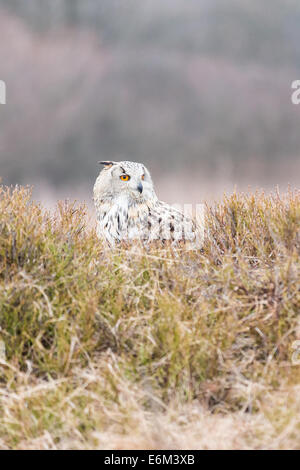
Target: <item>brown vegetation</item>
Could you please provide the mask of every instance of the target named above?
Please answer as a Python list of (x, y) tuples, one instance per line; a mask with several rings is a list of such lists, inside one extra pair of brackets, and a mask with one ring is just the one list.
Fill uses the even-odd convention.
[(299, 366), (292, 360), (296, 339), (300, 339), (299, 320), (300, 301), (299, 280), (299, 257), (300, 193), (291, 191), (285, 195), (235, 194), (219, 204), (207, 208), (205, 241), (201, 250), (191, 252), (151, 249), (107, 250), (97, 240), (93, 229), (88, 228), (86, 209), (73, 203), (60, 203), (52, 216), (32, 200), (29, 189), (1, 187), (0, 199), (0, 446), (4, 448), (299, 448)]

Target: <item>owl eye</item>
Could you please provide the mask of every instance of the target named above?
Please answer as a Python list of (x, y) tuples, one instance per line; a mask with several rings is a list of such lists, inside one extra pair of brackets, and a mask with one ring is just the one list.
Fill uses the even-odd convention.
[(128, 175), (121, 175), (120, 178), (122, 181), (128, 181), (130, 178), (130, 176)]
[(143, 174), (141, 178), (143, 181), (145, 179), (145, 175)]

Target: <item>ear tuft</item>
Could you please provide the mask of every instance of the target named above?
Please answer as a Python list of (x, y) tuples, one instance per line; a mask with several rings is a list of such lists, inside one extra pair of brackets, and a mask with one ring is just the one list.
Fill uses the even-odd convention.
[(104, 165), (106, 169), (110, 168), (115, 162), (111, 161), (98, 161), (98, 163)]

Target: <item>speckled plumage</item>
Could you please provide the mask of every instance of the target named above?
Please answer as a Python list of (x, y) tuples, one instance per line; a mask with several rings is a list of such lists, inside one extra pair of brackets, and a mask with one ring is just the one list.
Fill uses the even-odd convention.
[[(140, 241), (146, 244), (156, 240), (163, 241), (170, 240), (173, 245), (179, 242), (194, 242), (196, 238), (196, 226), (191, 219), (169, 205), (158, 200), (155, 192), (150, 173), (144, 165), (140, 163), (125, 161), (119, 162), (101, 162), (104, 166), (97, 179), (94, 186), (94, 200), (97, 216), (97, 234), (100, 239), (104, 239), (111, 245), (123, 241)], [(129, 181), (120, 180), (124, 175), (128, 175)]]

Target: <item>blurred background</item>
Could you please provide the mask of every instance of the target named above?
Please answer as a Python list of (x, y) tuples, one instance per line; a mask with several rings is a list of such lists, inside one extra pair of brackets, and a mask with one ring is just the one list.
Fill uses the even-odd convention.
[(0, 105), (0, 175), (4, 184), (34, 184), (34, 195), (50, 207), (57, 198), (74, 198), (91, 203), (93, 183), (99, 171), (98, 159), (131, 160), (145, 163), (152, 172), (159, 197), (169, 202), (200, 202), (204, 199), (216, 199), (236, 186), (238, 190), (264, 188), (268, 191), (278, 186), (284, 190), (289, 185), (300, 187), (300, 107), (291, 103), (291, 82), (300, 78), (300, 1), (293, 0), (162, 0), (0, 0), (0, 78), (7, 83), (7, 105)]

